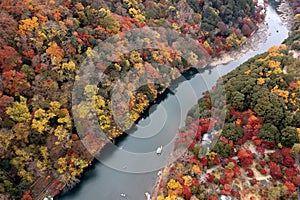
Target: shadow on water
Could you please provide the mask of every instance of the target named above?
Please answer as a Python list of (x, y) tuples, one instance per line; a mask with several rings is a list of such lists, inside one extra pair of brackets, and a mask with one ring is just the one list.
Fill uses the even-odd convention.
[(118, 147), (120, 143), (120, 142), (124, 141), (128, 136), (128, 134), (135, 132), (137, 129), (136, 123), (137, 125), (141, 120), (146, 118), (150, 116), (151, 114), (157, 110), (157, 105), (166, 100), (169, 96), (174, 95), (175, 95), (174, 91), (180, 84), (193, 78), (198, 74), (204, 71), (204, 69), (200, 70), (194, 69), (196, 68), (192, 68), (188, 70), (184, 72), (183, 72), (181, 76), (172, 82), (171, 86), (165, 89), (165, 91), (161, 94), (152, 102), (149, 105), (140, 115), (140, 116), (135, 122), (133, 126), (129, 129), (125, 131), (122, 135), (115, 139), (115, 143)]
[[(101, 157), (101, 162), (99, 161), (95, 159), (92, 166), (88, 167), (82, 175), (81, 182), (77, 184), (74, 188), (68, 191), (64, 191), (62, 194), (58, 195), (55, 199), (72, 199), (76, 196), (80, 194), (81, 191), (86, 185), (83, 186), (83, 183), (90, 182), (90, 183), (99, 178), (100, 179), (108, 169), (101, 164), (103, 162), (104, 162), (114, 156), (114, 155), (118, 149), (116, 146), (120, 147), (125, 140), (133, 133), (138, 130), (137, 124), (143, 119), (147, 118), (153, 113), (157, 110), (157, 108), (160, 103), (166, 101), (170, 97), (175, 95), (175, 91), (182, 82), (188, 81), (195, 77), (201, 71), (194, 68), (192, 68), (182, 73), (182, 76), (173, 81), (171, 86), (165, 89), (165, 91), (161, 94), (160, 94), (158, 98), (148, 106), (136, 121), (132, 127), (124, 132), (125, 133), (116, 139), (115, 139), (114, 143), (109, 143), (103, 147), (99, 155)], [(112, 169), (109, 169), (110, 173), (120, 173)], [(99, 166), (101, 166), (100, 168), (106, 168), (103, 170), (98, 170)], [(153, 183), (156, 178), (153, 178)]]
[(96, 166), (99, 165), (99, 161), (95, 160), (91, 163), (93, 164), (90, 166), (85, 170), (80, 178), (80, 183), (78, 183), (75, 187), (70, 190), (63, 191), (63, 192), (53, 199), (63, 199), (71, 195), (74, 196), (76, 196), (84, 186), (82, 183), (86, 181), (92, 181), (98, 178), (100, 173), (97, 169), (96, 171)]

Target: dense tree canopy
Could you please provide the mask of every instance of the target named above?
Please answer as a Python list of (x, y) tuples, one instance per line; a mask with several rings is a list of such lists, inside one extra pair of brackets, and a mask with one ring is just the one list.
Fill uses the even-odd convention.
[[(98, 135), (91, 131), (80, 140), (74, 122), (74, 117), (79, 117), (82, 121), (82, 128), (90, 126), (88, 122), (95, 114), (98, 124), (110, 140), (119, 136), (137, 120), (142, 112), (183, 72), (196, 63), (202, 66), (203, 54), (188, 51), (186, 58), (168, 50), (169, 46), (174, 47), (176, 38), (166, 38), (167, 43), (160, 43), (159, 38), (169, 34), (155, 35), (156, 39), (149, 37), (140, 38), (145, 44), (158, 43), (163, 50), (151, 49), (141, 49), (120, 55), (122, 48), (128, 41), (121, 41), (115, 45), (102, 46), (100, 51), (109, 62), (119, 55), (109, 66), (96, 62), (97, 58), (94, 51), (101, 42), (115, 35), (123, 35), (126, 31), (147, 26), (169, 28), (176, 31), (181, 36), (188, 36), (195, 40), (207, 58), (207, 53), (213, 56), (218, 56), (239, 46), (257, 27), (264, 17), (263, 8), (258, 6), (251, 0), (221, 0), (155, 1), (149, 0), (145, 1), (127, 0), (121, 1), (39, 0), (32, 1), (14, 0), (0, 0), (0, 148), (0, 183), (0, 193), (10, 194), (10, 199), (34, 199), (48, 186), (49, 192), (55, 196), (64, 186), (71, 187), (76, 183), (84, 168), (91, 164), (93, 158), (90, 154), (100, 151), (104, 144), (97, 139)], [(282, 145), (290, 146), (297, 141), (295, 128), (299, 128), (299, 112), (294, 110), (299, 107), (299, 83), (283, 74), (282, 70), (285, 65), (298, 66), (294, 60), (287, 56), (287, 50), (282, 47), (250, 61), (224, 78), (228, 95), (228, 112), (233, 108), (238, 112), (243, 112), (250, 108), (255, 113), (250, 116), (239, 117), (228, 114), (228, 122), (223, 131), (223, 136), (229, 140), (239, 141), (245, 139), (245, 133), (257, 132), (261, 125), (260, 120), (277, 128)], [(185, 131), (181, 139), (185, 141), (195, 134), (199, 143), (203, 134), (208, 131), (211, 113), (208, 109), (212, 106), (220, 106), (217, 101), (199, 100), (198, 113), (192, 113), (198, 120), (190, 123), (193, 131)], [(79, 87), (75, 97), (78, 101), (72, 102), (72, 88), (74, 81), (81, 78), (75, 74), (86, 59), (97, 68), (95, 72), (103, 72), (105, 76), (97, 85), (86, 83)], [(197, 181), (189, 176), (184, 177), (185, 184), (182, 188), (178, 180), (170, 181), (169, 188), (174, 193), (178, 192), (189, 198), (200, 190)], [(113, 114), (111, 96), (115, 85), (124, 73), (131, 70), (138, 72), (132, 77), (124, 77), (124, 85), (118, 85), (121, 92), (132, 89), (137, 89), (127, 95), (118, 94), (117, 99), (121, 101)], [(147, 74), (159, 82), (163, 81), (166, 85), (148, 83), (141, 87), (135, 88), (137, 81), (144, 79)], [(232, 142), (218, 143), (220, 147), (224, 146), (224, 151), (219, 152), (223, 157), (227, 157), (233, 153)], [(277, 140), (277, 136), (272, 137), (268, 131), (262, 131), (258, 137), (263, 140)], [(210, 166), (221, 162), (213, 152), (206, 159)], [(196, 175), (200, 173), (201, 164), (190, 167)], [(232, 189), (227, 183), (226, 188), (223, 176), (224, 187), (222, 191), (225, 195)], [(119, 127), (114, 117), (122, 117), (123, 127)], [(85, 149), (83, 143), (89, 143), (91, 147), (90, 152)], [(293, 48), (299, 46), (296, 40), (291, 40)], [(216, 92), (212, 97), (218, 99), (218, 86)], [(78, 112), (72, 113), (72, 103)], [(231, 171), (226, 171), (226, 177), (231, 177)], [(122, 116), (127, 107), (129, 111), (126, 116)], [(232, 169), (238, 174), (236, 163)], [(171, 66), (179, 71), (169, 69), (164, 66)], [(196, 152), (194, 144), (189, 148)], [(291, 188), (291, 183), (285, 183)], [(116, 37), (112, 39), (125, 39)], [(296, 32), (293, 37), (297, 38)], [(200, 123), (201, 129), (197, 128)]]
[[(190, 199), (219, 199), (221, 195), (227, 195), (234, 199), (297, 199), (296, 188), (300, 186), (299, 171), (298, 167), (300, 152), (299, 144), (300, 140), (299, 110), (300, 102), (299, 60), (299, 49), (297, 45), (299, 38), (299, 16), (295, 16), (296, 22), (293, 32), (283, 45), (271, 47), (268, 51), (249, 60), (231, 72), (221, 78), (213, 89), (205, 94), (189, 112), (186, 121), (186, 126), (181, 130), (183, 135), (189, 135), (190, 141), (187, 136), (184, 140), (180, 137), (176, 145), (189, 144), (189, 150), (175, 162), (169, 170), (168, 179), (160, 182), (159, 186), (177, 181), (176, 190), (164, 187), (160, 191), (159, 200), (165, 200), (175, 197), (186, 199), (186, 193), (182, 193), (180, 189), (188, 186), (192, 192)], [(195, 124), (202, 120), (215, 121), (205, 134), (211, 135), (212, 142), (209, 146), (206, 140), (201, 140), (196, 136), (192, 137), (196, 129)], [(193, 190), (194, 184), (187, 185), (182, 179), (187, 176), (199, 179), (199, 190)], [(222, 83), (226, 89), (226, 105), (220, 100), (222, 96), (220, 90)], [(202, 170), (202, 175), (194, 173), (191, 164), (199, 166)], [(223, 123), (219, 114), (225, 107), (227, 112)], [(217, 7), (223, 1), (213, 1), (207, 5)], [(299, 8), (300, 4), (292, 1), (295, 8)], [(242, 32), (246, 33), (248, 28), (244, 25)], [(296, 13), (300, 13), (300, 9), (296, 9)], [(225, 26), (219, 23), (219, 27)]]

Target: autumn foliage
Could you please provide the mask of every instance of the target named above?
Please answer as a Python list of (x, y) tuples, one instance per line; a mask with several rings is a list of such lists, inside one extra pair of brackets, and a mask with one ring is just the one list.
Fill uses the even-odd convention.
[(30, 190), (29, 190), (25, 192), (21, 199), (22, 200), (32, 200), (32, 197), (30, 195)]
[[(129, 129), (145, 110), (176, 80), (193, 65), (202, 66), (209, 54), (216, 57), (239, 47), (256, 29), (264, 17), (265, 7), (256, 5), (256, 1), (248, 0), (238, 2), (230, 1), (147, 1), (124, 0), (121, 4), (119, 1), (24, 0), (0, 0), (0, 169), (1, 193), (9, 194), (11, 199), (19, 199), (26, 200), (35, 199), (47, 186), (50, 193), (56, 195), (65, 187), (72, 188), (86, 167), (90, 165), (95, 154), (99, 153), (107, 141), (102, 140), (91, 128), (90, 120), (93, 116), (110, 141), (120, 136), (125, 129)], [(299, 140), (299, 80), (293, 80), (284, 73), (285, 66), (293, 67), (299, 65), (288, 53), (289, 46), (281, 45), (256, 58), (224, 78), (228, 105), (217, 105), (228, 109), (225, 125), (217, 115), (212, 115), (213, 102), (207, 93), (189, 113), (185, 126), (179, 133), (175, 145), (178, 149), (183, 146), (188, 150), (183, 158), (180, 158), (166, 182), (165, 193), (161, 199), (174, 199), (178, 196), (187, 199), (218, 199), (220, 194), (229, 195), (239, 198), (244, 193), (230, 183), (246, 173), (253, 184), (253, 168), (257, 168), (262, 175), (270, 175), (284, 185), (287, 195), (293, 195), (296, 186), (300, 186), (299, 173), (295, 166), (295, 159), (285, 147), (290, 147)], [(172, 38), (163, 44), (160, 39), (169, 35), (165, 30), (172, 29), (180, 36), (193, 39), (202, 53), (187, 52), (187, 59), (169, 49), (177, 47)], [(128, 41), (125, 36), (131, 30), (148, 30), (147, 27), (164, 27), (162, 33), (145, 37), (150, 32), (142, 32), (138, 37), (140, 42), (146, 47), (156, 44), (162, 49), (145, 48), (123, 53), (121, 50)], [(72, 99), (74, 82), (81, 79), (78, 73), (83, 63), (96, 67), (94, 75), (104, 73), (105, 77), (99, 84), (82, 83)], [(117, 99), (121, 101), (113, 114), (111, 96), (115, 85), (128, 71), (137, 71), (136, 75), (128, 78), (118, 89), (125, 91), (132, 89), (127, 96), (121, 94)], [(252, 139), (259, 156), (264, 155), (265, 149), (281, 148), (269, 157), (270, 161), (263, 164), (254, 156), (252, 152), (242, 146)], [(204, 134), (211, 134), (214, 140), (220, 139), (213, 149), (207, 152), (200, 148)], [(136, 89), (137, 82), (147, 76), (164, 84), (148, 83)], [(95, 54), (98, 45), (113, 36), (118, 41), (104, 46)], [(129, 113), (121, 120), (125, 127), (119, 127), (115, 119), (123, 114), (127, 108)], [(78, 131), (74, 123), (76, 118), (81, 120), (80, 128), (90, 131)], [(99, 54), (111, 64), (98, 63)], [(206, 173), (207, 168), (220, 167), (215, 173)], [(298, 41), (292, 41), (290, 46), (297, 47)], [(176, 70), (168, 70), (166, 66), (171, 66)], [(206, 188), (214, 192), (205, 194)], [(270, 127), (278, 134), (268, 131)], [(46, 185), (35, 184), (37, 180)], [(216, 106), (216, 112), (222, 109)], [(129, 38), (137, 36), (128, 34)], [(212, 92), (217, 92), (216, 86)], [(89, 151), (85, 148), (88, 143)], [(237, 159), (230, 158), (237, 155)]]

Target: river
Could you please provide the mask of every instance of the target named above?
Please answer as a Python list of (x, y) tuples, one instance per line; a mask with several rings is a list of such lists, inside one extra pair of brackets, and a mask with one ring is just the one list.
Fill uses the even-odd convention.
[[(157, 171), (164, 166), (173, 147), (172, 143), (176, 135), (178, 129), (183, 126), (186, 115), (189, 109), (194, 105), (204, 92), (211, 88), (219, 77), (228, 73), (250, 58), (266, 51), (273, 45), (280, 45), (288, 36), (288, 29), (283, 25), (279, 16), (273, 8), (269, 7), (267, 13), (264, 27), (253, 37), (260, 37), (260, 43), (255, 43), (256, 50), (248, 50), (239, 58), (227, 64), (218, 66), (195, 75), (194, 77), (181, 83), (169, 93), (165, 99), (158, 104), (154, 104), (149, 110), (149, 116), (143, 120), (140, 120), (134, 129), (125, 137), (121, 141), (117, 142), (118, 150), (114, 149), (113, 145), (108, 145), (101, 153), (103, 162), (98, 162), (86, 172), (82, 178), (81, 183), (72, 190), (55, 198), (61, 200), (116, 200), (120, 199), (137, 200), (146, 199), (145, 192), (151, 192), (156, 182), (157, 176)], [(161, 144), (163, 147), (163, 152), (160, 156), (156, 155), (156, 150)], [(120, 196), (123, 192), (126, 196), (124, 197)]]

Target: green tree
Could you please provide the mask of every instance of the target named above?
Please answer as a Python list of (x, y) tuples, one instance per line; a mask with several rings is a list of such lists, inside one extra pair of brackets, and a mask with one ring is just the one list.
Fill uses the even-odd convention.
[(258, 137), (263, 140), (270, 142), (273, 142), (278, 143), (279, 139), (279, 129), (278, 131), (277, 127), (270, 123), (265, 123), (261, 128), (258, 134)]
[(6, 173), (1, 170), (0, 171), (0, 193), (6, 193), (6, 192), (12, 195), (14, 195), (16, 192), (15, 186), (13, 184), (8, 178), (6, 175)]
[(279, 97), (275, 94), (270, 92), (267, 88), (263, 88), (262, 89), (253, 94), (251, 98), (251, 109), (253, 110), (263, 119), (264, 123), (270, 123), (275, 125), (276, 126), (280, 126), (285, 115), (284, 110), (285, 104), (283, 99)]
[(107, 30), (112, 31), (114, 32), (119, 31), (120, 27), (120, 24), (115, 20), (114, 19), (111, 15), (108, 15), (106, 16), (102, 19), (100, 20), (100, 24), (104, 26)]
[(233, 152), (233, 148), (227, 143), (224, 143), (220, 141), (219, 140), (213, 148), (212, 151), (216, 152), (219, 155), (224, 158), (228, 158), (228, 157), (232, 156)]
[(244, 134), (243, 128), (239, 126), (235, 127), (235, 123), (226, 123), (223, 128), (222, 133), (222, 135), (226, 138), (234, 141), (235, 142), (242, 138)]
[(295, 143), (299, 142), (298, 136), (297, 133), (297, 129), (295, 127), (287, 126), (286, 128), (282, 129), (281, 134), (281, 141), (282, 145), (286, 146), (287, 147), (292, 147)]
[(231, 100), (231, 104), (233, 105), (235, 109), (239, 110), (243, 110), (243, 109), (245, 105), (244, 103), (245, 99), (245, 95), (237, 91), (235, 91), (230, 95), (232, 96)]
[(219, 12), (218, 10), (213, 8), (214, 7), (207, 7), (203, 12), (203, 18), (202, 22), (201, 27), (204, 31), (210, 31), (214, 30), (216, 26), (220, 19), (218, 12)]

